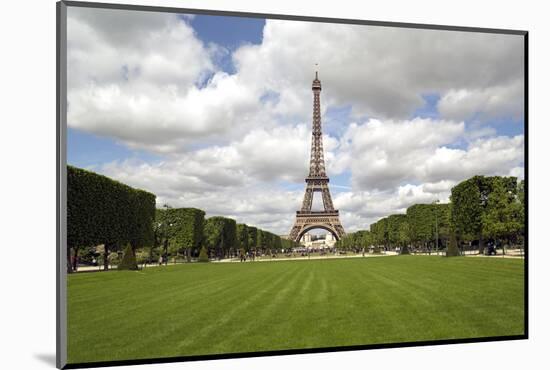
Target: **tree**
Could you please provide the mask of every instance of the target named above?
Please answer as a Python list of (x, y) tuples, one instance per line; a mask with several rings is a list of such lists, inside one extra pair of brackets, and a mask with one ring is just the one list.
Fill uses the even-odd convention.
[(256, 231), (256, 244), (255, 246), (257, 250), (264, 251), (264, 250), (266, 246), (267, 237), (266, 232), (258, 228)]
[(370, 230), (373, 235), (373, 239), (374, 243), (378, 246), (382, 246), (386, 247), (388, 244), (388, 237), (387, 218), (382, 218), (375, 223), (370, 225)]
[(213, 249), (216, 251), (216, 255), (221, 259), (222, 257), (227, 255), (231, 248), (237, 248), (237, 229), (235, 220), (218, 216), (207, 218), (205, 223), (204, 232), (205, 242), (208, 247)]
[(247, 228), (248, 234), (248, 245), (250, 249), (255, 249), (257, 246), (257, 236), (258, 230), (256, 227), (252, 226), (248, 226)]
[(67, 165), (67, 236), (68, 258), (73, 250), (74, 262), (68, 261), (68, 272), (74, 271), (79, 248), (104, 244), (104, 268), (108, 269), (109, 253), (117, 250), (120, 246), (128, 243), (145, 244), (152, 241), (152, 224), (149, 223), (154, 216), (154, 209), (155, 195), (144, 191), (133, 188), (104, 176), (82, 169)]
[(409, 223), (408, 220), (408, 216), (405, 221), (400, 223), (399, 226), (399, 232), (398, 236), (399, 244), (401, 245), (400, 254), (410, 254), (409, 247), (409, 243), (410, 245), (413, 235), (412, 228)]
[[(474, 178), (473, 178), (460, 183), (451, 189), (451, 218), (454, 230), (457, 234), (457, 237), (461, 239), (466, 238), (471, 238), (477, 234), (478, 240), (482, 241), (482, 220), (483, 206), (481, 202), (481, 193)], [(482, 246), (480, 242), (480, 253), (483, 253)]]
[(202, 241), (204, 230), (205, 217), (205, 212), (199, 209), (193, 208), (180, 208), (178, 209), (171, 209), (167, 212), (175, 213), (172, 226), (173, 242), (179, 247), (185, 250), (186, 258), (189, 263), (191, 260), (191, 251), (199, 247)]
[(238, 247), (243, 249), (248, 252), (249, 250), (249, 243), (248, 226), (245, 224), (237, 224), (237, 233)]
[(416, 204), (409, 207), (406, 212), (408, 221), (411, 228), (411, 241), (415, 246), (421, 245), (425, 248), (427, 248), (430, 241), (434, 240), (434, 227), (435, 223), (433, 209), (433, 205), (429, 204)]
[(129, 240), (134, 256), (137, 249), (144, 247), (151, 247), (154, 243), (154, 231), (153, 227), (156, 214), (156, 196), (143, 190), (136, 189), (135, 191), (131, 193), (130, 200), (131, 203), (129, 216), (131, 220), (129, 224)]
[(443, 204), (430, 204), (433, 210), (434, 224), (434, 235), (435, 247), (437, 251), (440, 247), (440, 240), (447, 240), (450, 238), (451, 226), (451, 203), (445, 203)]
[[(520, 202), (512, 190), (507, 189), (504, 179), (500, 178), (493, 179), (492, 190), (488, 196), (486, 209), (482, 216), (483, 229), (485, 234), (489, 237), (494, 238), (496, 242), (505, 239), (509, 242), (513, 236), (521, 232), (524, 223), (522, 223)], [(505, 249), (503, 245), (503, 254)]]
[(526, 213), (525, 202), (525, 184), (523, 179), (518, 183), (517, 192), (517, 196), (516, 201), (514, 207), (517, 219), (520, 225), (518, 232), (518, 238), (521, 238), (523, 245), (523, 240), (525, 232), (525, 217)]
[[(155, 221), (153, 227), (154, 239), (154, 243), (150, 250), (149, 258), (152, 263), (154, 257), (158, 258), (160, 256), (166, 257), (168, 253), (168, 248), (170, 239), (172, 236), (170, 226), (171, 223), (170, 218), (172, 215), (168, 211), (171, 207), (165, 205), (163, 209), (157, 209), (156, 212)], [(159, 254), (155, 256), (155, 250)]]
[(401, 228), (402, 228), (402, 224), (407, 223), (407, 215), (403, 214), (395, 214), (387, 217), (387, 230), (388, 240), (391, 246), (395, 246), (397, 245), (402, 246), (407, 243), (407, 234), (403, 234)]
[(468, 237), (472, 239), (477, 237), (479, 249), (479, 253), (483, 253), (484, 247), (484, 238), (486, 231), (483, 220), (488, 211), (490, 194), (494, 191), (495, 187), (503, 186), (504, 192), (506, 192), (511, 196), (516, 196), (517, 192), (517, 177), (502, 177), (494, 176), (490, 177), (480, 176), (475, 176), (467, 180), (463, 181), (451, 189), (451, 217), (453, 225), (459, 237)]

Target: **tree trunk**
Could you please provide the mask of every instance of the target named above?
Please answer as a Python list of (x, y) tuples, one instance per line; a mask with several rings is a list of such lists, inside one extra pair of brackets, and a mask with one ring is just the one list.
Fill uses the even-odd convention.
[(479, 232), (478, 243), (478, 252), (479, 254), (483, 254), (484, 252), (484, 243), (483, 239), (482, 232)]
[(67, 273), (71, 273), (73, 272), (71, 260), (71, 254), (72, 248), (69, 246), (68, 245), (67, 252)]
[(74, 249), (73, 264), (72, 270), (75, 272), (77, 271), (78, 266), (78, 248), (75, 247)]
[(167, 266), (168, 262), (168, 239), (165, 239), (164, 242), (164, 246), (163, 257), (165, 266)]
[(187, 262), (191, 262), (191, 248), (186, 248), (186, 256)]
[(104, 270), (107, 271), (109, 267), (109, 263), (108, 259), (109, 253), (109, 243), (105, 243), (104, 246)]

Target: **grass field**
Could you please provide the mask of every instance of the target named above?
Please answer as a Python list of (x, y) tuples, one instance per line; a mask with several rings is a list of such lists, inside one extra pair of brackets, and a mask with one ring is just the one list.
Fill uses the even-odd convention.
[(243, 263), (187, 264), (147, 269), (137, 272), (110, 272), (75, 274), (68, 277), (68, 363), (304, 348), (509, 335), (524, 334), (524, 260), (489, 258), (450, 258), (422, 256), (396, 256), (391, 257)]

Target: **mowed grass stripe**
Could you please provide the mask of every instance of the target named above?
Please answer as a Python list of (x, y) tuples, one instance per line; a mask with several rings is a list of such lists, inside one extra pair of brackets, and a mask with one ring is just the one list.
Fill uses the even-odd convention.
[[(207, 353), (218, 353), (224, 346), (220, 344), (224, 342), (233, 342), (240, 337), (237, 334), (242, 323), (248, 319), (247, 312), (254, 312), (258, 310), (262, 313), (262, 306), (268, 302), (276, 299), (274, 292), (278, 291), (289, 277), (287, 276), (291, 271), (276, 275), (274, 273), (265, 280), (261, 279), (256, 279), (251, 282), (244, 278), (245, 274), (241, 275), (234, 284), (236, 290), (229, 291), (224, 294), (229, 298), (219, 302), (215, 297), (210, 297), (213, 305), (215, 304), (215, 311), (211, 313), (214, 317), (208, 319), (204, 326), (198, 333), (188, 337), (183, 341), (179, 343), (178, 348), (184, 350), (187, 348), (192, 351)], [(201, 346), (205, 341), (209, 341), (211, 348), (204, 348)], [(258, 320), (257, 316), (254, 318), (250, 317), (250, 319)], [(249, 266), (243, 266), (244, 269)]]
[(236, 264), (188, 264), (146, 269), (139, 272), (114, 272), (70, 275), (68, 285), (69, 361), (73, 363), (113, 360), (289, 349), (426, 340), (523, 334), (523, 260), (483, 258), (452, 258), (414, 256), (290, 261)]

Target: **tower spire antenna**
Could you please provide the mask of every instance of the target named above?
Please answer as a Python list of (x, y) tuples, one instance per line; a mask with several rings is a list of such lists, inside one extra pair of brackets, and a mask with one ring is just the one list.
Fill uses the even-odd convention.
[(316, 63), (315, 64), (315, 79), (318, 80), (318, 65), (320, 64)]

